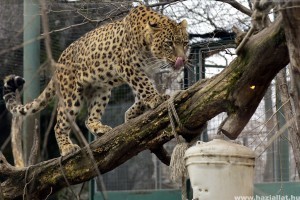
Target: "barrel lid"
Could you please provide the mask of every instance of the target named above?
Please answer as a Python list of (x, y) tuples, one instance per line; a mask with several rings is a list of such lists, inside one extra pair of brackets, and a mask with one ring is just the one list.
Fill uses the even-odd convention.
[(188, 157), (194, 155), (208, 155), (206, 156), (212, 155), (233, 156), (255, 158), (255, 152), (250, 149), (249, 148), (242, 145), (220, 139), (215, 139), (209, 142), (204, 142), (198, 141), (195, 146), (190, 147), (185, 153), (185, 157)]

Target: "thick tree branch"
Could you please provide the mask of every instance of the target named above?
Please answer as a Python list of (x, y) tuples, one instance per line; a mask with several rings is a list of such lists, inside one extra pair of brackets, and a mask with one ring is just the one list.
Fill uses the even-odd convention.
[[(201, 134), (197, 131), (210, 119), (222, 112), (227, 112), (229, 116), (228, 119), (221, 128), (224, 133), (231, 138), (236, 138), (248, 121), (257, 107), (271, 81), (280, 69), (284, 68), (288, 62), (288, 55), (283, 30), (281, 26), (281, 17), (274, 24), (249, 39), (249, 42), (246, 44), (244, 53), (238, 57), (226, 68), (221, 73), (210, 79), (198, 82), (187, 90), (176, 96), (174, 103), (178, 114), (183, 125), (191, 131), (179, 133), (186, 138), (193, 138)], [(150, 111), (139, 117), (115, 128), (89, 145), (101, 173), (105, 173), (115, 168), (140, 152), (149, 149), (157, 149), (157, 146), (162, 145), (173, 138), (170, 130), (168, 114), (168, 103), (167, 101), (154, 110)], [(3, 155), (0, 158), (0, 179), (2, 191), (5, 198), (10, 199), (21, 199), (23, 194), (25, 183), (27, 183), (27, 193), (31, 195), (30, 199), (43, 199), (50, 193), (67, 186), (62, 173), (63, 171), (71, 184), (75, 184), (86, 181), (97, 175), (89, 156), (86, 148), (80, 149), (80, 151), (62, 158), (62, 162), (63, 170), (60, 169), (59, 160), (54, 159), (31, 166), (29, 169), (17, 169), (8, 164)], [(254, 84), (255, 89), (250, 88)]]
[(283, 22), (289, 53), (292, 80), (291, 80), (293, 88), (292, 89), (292, 97), (296, 111), (295, 113), (297, 118), (296, 121), (299, 128), (300, 126), (300, 84), (300, 40), (300, 1), (282, 1), (280, 5), (280, 10), (283, 17)]
[(218, 1), (222, 2), (227, 3), (238, 10), (247, 15), (250, 16), (252, 15), (252, 11), (246, 7), (234, 0), (215, 0)]
[[(278, 72), (273, 62), (274, 60), (274, 53), (282, 56), (278, 61), (280, 65), (286, 65), (288, 62), (288, 56), (286, 47), (282, 48), (275, 48), (279, 45), (283, 45), (282, 43), (278, 43), (277, 40), (284, 40), (284, 34), (281, 26), (281, 16), (271, 27), (262, 31), (258, 34), (250, 38), (245, 47), (246, 52), (230, 64), (232, 65), (236, 62), (244, 62), (244, 66), (238, 68), (235, 73), (236, 73), (238, 79), (236, 87), (232, 89), (231, 103), (233, 112), (229, 112), (229, 116), (221, 129), (224, 134), (233, 139), (237, 137), (249, 120), (255, 111), (262, 97), (266, 91), (268, 85), (273, 78), (273, 76), (269, 76), (271, 71)], [(258, 47), (262, 45), (270, 46), (269, 48), (280, 52), (274, 52)], [(267, 41), (260, 41), (261, 35), (266, 35), (266, 39), (270, 42), (262, 44), (262, 43)], [(263, 68), (258, 68), (254, 67), (258, 61), (263, 63)], [(243, 78), (238, 76), (240, 73), (248, 75)], [(276, 28), (275, 24), (279, 25)]]
[(281, 83), (280, 91), (282, 101), (289, 99), (293, 102), (295, 111), (293, 113), (291, 102), (284, 106), (284, 113), (288, 121), (294, 121), (294, 123), (291, 123), (288, 128), (289, 132), (289, 136), (294, 155), (297, 171), (298, 169), (298, 176), (300, 173), (300, 80), (300, 30), (300, 1), (280, 1), (280, 7), (281, 13), (283, 17), (283, 24), (285, 32), (288, 49), (289, 53), (291, 73), (291, 85), (293, 86), (290, 99), (288, 92), (288, 88), (284, 80), (284, 74), (282, 73), (278, 74), (278, 79)]
[[(287, 102), (283, 107), (285, 118), (289, 125), (288, 127), (289, 137), (292, 147), (295, 161), (297, 170), (298, 169), (300, 169), (300, 137), (298, 129), (296, 123), (296, 118), (293, 111), (291, 100), (288, 90), (288, 86), (286, 78), (286, 72), (285, 70), (281, 70), (276, 77), (276, 81), (278, 82), (278, 85), (281, 102)], [(298, 175), (300, 175), (299, 173), (300, 171), (298, 171)]]

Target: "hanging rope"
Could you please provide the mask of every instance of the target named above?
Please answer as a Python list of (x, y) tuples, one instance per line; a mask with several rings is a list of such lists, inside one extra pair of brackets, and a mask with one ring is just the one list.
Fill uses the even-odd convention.
[(178, 96), (176, 95), (182, 91), (178, 91), (168, 99), (168, 113), (172, 130), (172, 132), (177, 142), (177, 145), (175, 146), (171, 156), (170, 167), (171, 172), (170, 177), (172, 181), (176, 182), (181, 181), (182, 183), (182, 200), (186, 200), (187, 198), (186, 183), (186, 169), (184, 160), (184, 156), (185, 152), (188, 148), (189, 145), (184, 140), (180, 138), (176, 130), (175, 121), (181, 130), (185, 129), (180, 120), (176, 111), (174, 103), (175, 96)]

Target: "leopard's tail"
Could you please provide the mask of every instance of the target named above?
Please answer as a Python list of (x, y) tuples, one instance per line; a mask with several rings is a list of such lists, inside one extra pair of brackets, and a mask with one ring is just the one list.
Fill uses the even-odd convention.
[(21, 115), (25, 116), (28, 115), (36, 113), (40, 111), (45, 108), (52, 98), (54, 97), (55, 93), (55, 87), (53, 79), (49, 82), (47, 86), (41, 94), (35, 99), (33, 101), (23, 105), (16, 100), (16, 91), (17, 89), (21, 90), (23, 86), (25, 82), (25, 81), (22, 77), (13, 75), (9, 75), (4, 79), (4, 83), (3, 98), (6, 104), (7, 109), (14, 115), (18, 116)]

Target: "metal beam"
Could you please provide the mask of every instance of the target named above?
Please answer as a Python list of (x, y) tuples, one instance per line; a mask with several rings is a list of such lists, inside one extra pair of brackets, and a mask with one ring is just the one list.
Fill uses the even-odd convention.
[[(40, 58), (40, 41), (37, 39), (40, 35), (40, 9), (39, 5), (38, 0), (24, 0), (24, 36), (23, 34), (24, 43), (30, 42), (24, 46), (23, 53), (23, 72), (25, 80), (27, 81), (25, 86), (24, 91), (23, 99), (24, 103), (30, 102), (39, 95), (40, 91), (40, 78), (39, 74)], [(34, 127), (34, 119), (39, 118), (39, 114), (27, 117), (23, 124), (24, 126), (23, 142), (24, 148), (24, 155), (25, 161), (29, 161), (28, 160), (33, 139)]]

